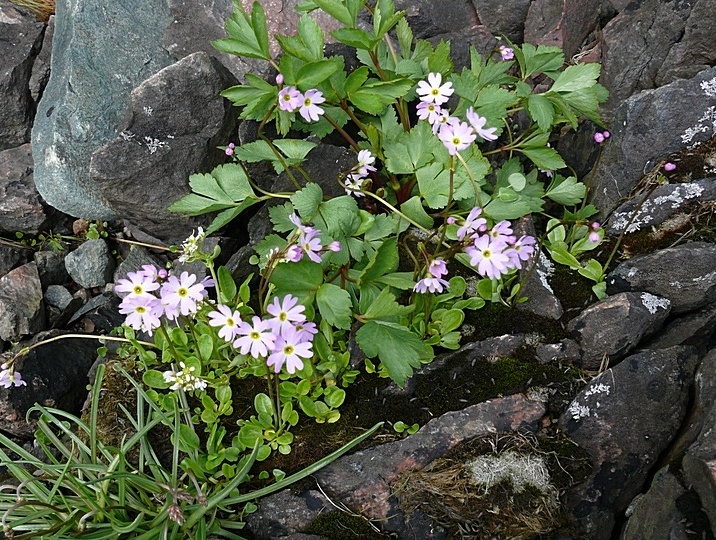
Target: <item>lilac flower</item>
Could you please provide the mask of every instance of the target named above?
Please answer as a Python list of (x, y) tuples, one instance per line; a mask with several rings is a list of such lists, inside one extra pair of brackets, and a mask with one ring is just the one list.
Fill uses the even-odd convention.
[(293, 85), (280, 90), (278, 94), (278, 104), (280, 110), (291, 112), (300, 106), (303, 101), (304, 97)]
[(229, 143), (228, 147), (225, 150), (225, 154), (228, 156), (230, 156), (234, 154), (235, 143)]
[(500, 53), (502, 60), (505, 61), (512, 60), (514, 57), (514, 50), (511, 48), (504, 45), (501, 45), (498, 49)]
[(676, 169), (676, 164), (675, 164), (671, 162), (667, 162), (666, 164), (665, 162), (664, 169), (665, 171), (670, 172)]
[(320, 115), (324, 115), (324, 111), (317, 105), (326, 101), (325, 99), (320, 91), (314, 89), (310, 89), (304, 94), (299, 112), (306, 122), (317, 121)]
[(317, 237), (321, 232), (315, 229), (311, 229), (305, 233), (301, 233), (299, 239), (299, 243), (305, 254), (314, 262), (319, 263), (323, 262), (320, 255), (323, 247), (319, 238)]
[(299, 245), (293, 245), (289, 246), (286, 252), (286, 260), (292, 262), (299, 262), (303, 258), (304, 252)]
[(253, 316), (253, 326), (245, 322), (240, 323), (238, 333), (241, 337), (234, 341), (233, 347), (240, 350), (241, 355), (249, 353), (255, 358), (266, 357), (273, 348), (277, 336), (271, 330), (271, 325), (269, 321), (262, 320), (257, 316)]
[(422, 101), (416, 106), (418, 118), (422, 120), (426, 120), (432, 125), (439, 121), (440, 117), (443, 112), (442, 108), (436, 104), (431, 102)]
[(333, 242), (332, 242), (326, 246), (329, 251), (334, 252), (340, 252), (342, 248), (341, 244), (339, 241), (335, 241)]
[(470, 212), (461, 227), (459, 227), (456, 233), (459, 240), (463, 241), (465, 237), (471, 235), (475, 232), (485, 230), (487, 222), (484, 218), (478, 218), (482, 212), (481, 207), (474, 207)]
[(451, 81), (441, 85), (442, 79), (441, 73), (430, 73), (428, 76), (428, 82), (422, 81), (418, 82), (417, 94), (421, 96), (420, 99), (422, 101), (435, 103), (437, 105), (445, 104), (454, 91)]
[(470, 124), (478, 135), (483, 139), (489, 141), (493, 141), (499, 138), (495, 134), (497, 128), (493, 128), (483, 129), (487, 121), (487, 118), (479, 116), (471, 106), (466, 112), (466, 116)]
[(307, 321), (306, 322), (302, 322), (295, 324), (294, 328), (297, 333), (302, 341), (311, 341), (316, 334), (318, 333), (318, 329), (315, 323)]
[(268, 357), (267, 365), (273, 367), (275, 372), (278, 373), (285, 363), (288, 374), (293, 374), (298, 369), (302, 369), (304, 365), (301, 358), (309, 358), (313, 355), (312, 350), (312, 343), (309, 341), (303, 341), (301, 335), (294, 329), (292, 328), (277, 338), (275, 345), (275, 352)]
[(472, 128), (467, 123), (458, 121), (453, 122), (449, 122), (441, 126), (439, 132), (438, 136), (447, 149), (450, 155), (454, 155), (458, 152), (468, 147), (476, 138)]
[(363, 177), (367, 176), (369, 172), (376, 171), (376, 168), (371, 165), (375, 162), (375, 158), (369, 150), (361, 150), (358, 154), (358, 174)]
[(414, 291), (419, 293), (424, 294), (428, 291), (432, 293), (442, 293), (449, 284), (446, 280), (440, 278), (434, 277), (425, 277), (416, 283), (413, 289)]
[(27, 386), (27, 383), (23, 380), (20, 372), (13, 369), (12, 370), (8, 368), (8, 365), (3, 363), (0, 367), (3, 371), (0, 371), (0, 386), (7, 389), (13, 386), (19, 387), (20, 386)]
[(474, 244), (465, 248), (465, 252), (471, 257), (470, 265), (476, 268), (479, 274), (493, 279), (497, 278), (508, 270), (509, 257), (501, 251), (505, 248), (504, 244), (495, 245), (489, 235), (484, 235), (479, 237), (475, 240)]
[(167, 281), (162, 285), (161, 292), (162, 299), (169, 307), (178, 307), (181, 314), (185, 316), (198, 312), (197, 302), (201, 302), (204, 299), (206, 290), (203, 283), (194, 284), (198, 276), (184, 271), (179, 278), (175, 276), (170, 276)]
[(153, 265), (143, 265), (139, 273), (143, 274), (146, 278), (152, 281), (157, 281), (161, 280), (166, 279), (168, 274), (167, 270), (163, 268), (158, 268)]
[(353, 195), (356, 197), (363, 197), (366, 195), (359, 190), (361, 190), (366, 179), (356, 174), (349, 173), (344, 181), (345, 190), (348, 195)]
[(431, 261), (426, 271), (432, 276), (436, 278), (440, 278), (448, 273), (446, 262), (442, 258), (438, 258)]
[(603, 143), (605, 139), (604, 138), (603, 134), (599, 132), (596, 132), (593, 137), (595, 142), (599, 144)]
[(458, 121), (457, 119), (450, 116), (448, 110), (442, 109), (440, 114), (436, 121), (432, 125), (432, 130), (435, 135), (437, 135), (442, 127), (445, 125)]
[(294, 323), (296, 324), (305, 322), (306, 318), (304, 314), (305, 306), (298, 304), (298, 299), (290, 294), (288, 294), (284, 297), (282, 302), (279, 301), (278, 297), (274, 297), (273, 301), (267, 308), (267, 312), (274, 317), (268, 321), (276, 334), (282, 334), (292, 328)]
[(155, 282), (153, 278), (148, 276), (144, 271), (139, 271), (135, 272), (130, 272), (126, 275), (128, 279), (122, 279), (118, 280), (114, 290), (121, 293), (129, 293), (129, 296), (152, 296), (150, 292), (158, 289), (160, 285)]
[(511, 245), (509, 249), (505, 251), (511, 262), (511, 266), (518, 269), (522, 269), (521, 261), (527, 261), (535, 253), (535, 243), (536, 241), (534, 237), (524, 235)]
[(493, 239), (494, 243), (512, 244), (515, 242), (515, 238), (513, 235), (513, 231), (511, 225), (509, 221), (503, 220), (492, 227), (488, 234)]
[(217, 305), (217, 311), (212, 311), (208, 313), (208, 324), (213, 327), (219, 327), (218, 336), (231, 343), (236, 337), (238, 333), (239, 325), (242, 321), (238, 311), (232, 311), (227, 305)]
[(588, 240), (593, 243), (597, 243), (601, 241), (601, 235), (597, 232), (601, 226), (599, 222), (593, 222), (590, 226), (590, 232), (588, 236)]
[(125, 323), (134, 329), (145, 331), (151, 336), (154, 329), (160, 326), (161, 322), (159, 318), (159, 301), (156, 297), (150, 296), (127, 296), (122, 302), (119, 307), (119, 313), (126, 315)]

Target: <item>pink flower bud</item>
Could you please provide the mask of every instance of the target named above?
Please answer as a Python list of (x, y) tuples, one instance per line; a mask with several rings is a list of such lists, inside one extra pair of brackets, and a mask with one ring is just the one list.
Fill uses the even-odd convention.
[(284, 77), (280, 72), (276, 77), (276, 84), (280, 86), (281, 85), (282, 85), (284, 81)]
[(603, 137), (606, 139), (610, 137), (610, 132), (605, 130), (606, 131), (602, 132)]
[(603, 134), (599, 132), (596, 132), (593, 137), (595, 142), (600, 144), (604, 142), (605, 139)]
[(228, 157), (229, 156), (233, 155), (234, 151), (232, 148), (229, 147), (225, 149), (225, 153)]
[(446, 220), (447, 223), (452, 225), (456, 223), (456, 218), (452, 216), (449, 216)]
[(593, 243), (597, 243), (600, 241), (600, 237), (598, 233), (596, 232), (591, 232), (588, 237), (589, 241)]
[(601, 226), (599, 222), (594, 222), (591, 224), (591, 228), (594, 230), (596, 230), (600, 228)]
[(664, 166), (664, 170), (668, 172), (674, 171), (676, 168), (676, 164), (675, 164), (671, 162), (667, 162)]
[(329, 250), (333, 252), (337, 252), (341, 251), (341, 246), (340, 242), (336, 241), (334, 241), (327, 246)]

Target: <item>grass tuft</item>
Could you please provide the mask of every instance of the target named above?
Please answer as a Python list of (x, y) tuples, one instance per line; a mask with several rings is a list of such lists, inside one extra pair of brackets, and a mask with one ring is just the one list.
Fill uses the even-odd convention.
[(56, 1), (54, 0), (10, 0), (10, 2), (22, 7), (27, 8), (35, 14), (40, 21), (47, 22), (48, 18), (55, 13)]

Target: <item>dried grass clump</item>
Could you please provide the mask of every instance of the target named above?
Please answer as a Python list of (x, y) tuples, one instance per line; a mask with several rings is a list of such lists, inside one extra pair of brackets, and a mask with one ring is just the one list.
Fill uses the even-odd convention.
[(410, 473), (402, 478), (396, 493), (405, 512), (419, 510), (450, 532), (450, 537), (465, 540), (480, 540), (488, 538), (498, 540), (528, 540), (553, 531), (562, 526), (564, 521), (560, 503), (560, 492), (574, 480), (562, 467), (555, 453), (541, 450), (532, 435), (510, 434), (482, 438), (472, 441), (466, 453), (437, 460), (420, 471)]
[(39, 20), (46, 22), (55, 12), (56, 3), (55, 0), (10, 0), (10, 2), (30, 10), (36, 15)]

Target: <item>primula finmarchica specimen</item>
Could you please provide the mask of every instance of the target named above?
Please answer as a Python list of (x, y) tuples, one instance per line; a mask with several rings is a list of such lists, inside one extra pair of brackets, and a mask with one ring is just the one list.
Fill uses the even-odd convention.
[(451, 82), (442, 83), (442, 75), (439, 73), (430, 73), (428, 76), (428, 81), (420, 81), (416, 90), (422, 101), (431, 102), (440, 105), (446, 103), (454, 92)]
[(26, 386), (27, 384), (22, 378), (21, 373), (5, 363), (0, 366), (0, 386), (7, 389), (13, 386), (19, 387), (20, 386)]

